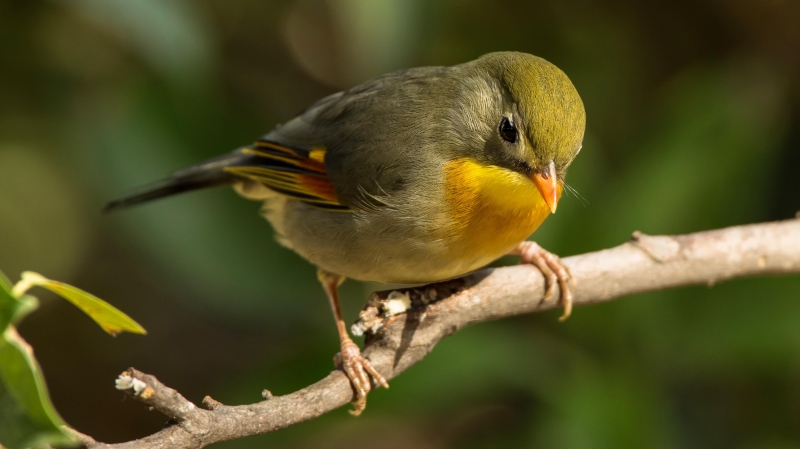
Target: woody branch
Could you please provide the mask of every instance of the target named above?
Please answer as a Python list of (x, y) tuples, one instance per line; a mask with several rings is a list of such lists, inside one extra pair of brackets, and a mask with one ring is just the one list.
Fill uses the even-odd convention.
[[(650, 236), (635, 231), (630, 241), (614, 248), (562, 259), (577, 280), (574, 296), (574, 305), (598, 303), (633, 294), (688, 285), (703, 284), (711, 286), (720, 281), (744, 276), (800, 274), (800, 218), (786, 221), (743, 226), (679, 236)], [(376, 292), (370, 298), (355, 327), (366, 331), (365, 354), (388, 380), (422, 359), (442, 339), (469, 324), (558, 307), (558, 297), (543, 301), (544, 279), (534, 267), (521, 265), (480, 271), (456, 280), (397, 292)], [(213, 443), (267, 433), (312, 419), (345, 405), (353, 399), (353, 391), (344, 373), (337, 370), (318, 382), (294, 393), (274, 397), (265, 390), (263, 401), (248, 405), (228, 406), (206, 397), (201, 408), (149, 375), (130, 368), (118, 378), (118, 388), (169, 417), (170, 423), (157, 433), (134, 441), (106, 445), (81, 434), (84, 445), (90, 449), (200, 448)]]

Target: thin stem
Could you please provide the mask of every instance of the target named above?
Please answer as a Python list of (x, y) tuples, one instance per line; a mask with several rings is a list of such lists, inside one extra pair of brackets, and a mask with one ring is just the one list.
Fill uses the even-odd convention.
[(23, 278), (15, 284), (11, 291), (12, 295), (19, 299), (22, 296), (30, 289), (37, 285), (29, 279)]

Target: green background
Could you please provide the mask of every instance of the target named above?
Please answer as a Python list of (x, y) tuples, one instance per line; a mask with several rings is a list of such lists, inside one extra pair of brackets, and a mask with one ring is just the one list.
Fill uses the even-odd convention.
[[(224, 0), (0, 0), (0, 268), (12, 277), (27, 269), (70, 283), (106, 299), (142, 324), (150, 335), (104, 338), (100, 329), (70, 304), (41, 293), (42, 307), (21, 325), (20, 332), (35, 349), (58, 411), (70, 425), (104, 442), (121, 442), (156, 432), (166, 419), (113, 389), (113, 379), (129, 365), (153, 374), (197, 403), (207, 394), (228, 405), (259, 401), (262, 388), (283, 395), (326, 376), (338, 347), (335, 328), (313, 267), (274, 242), (269, 225), (258, 217), (258, 206), (224, 189), (177, 197), (111, 216), (100, 215), (102, 204), (179, 168), (248, 143), (319, 98), (395, 68), (462, 63), (494, 50), (519, 50), (545, 57), (569, 74), (586, 104), (588, 125), (583, 149), (567, 179), (590, 204), (568, 195), (534, 238), (545, 247), (564, 256), (618, 245), (637, 229), (647, 233), (679, 233), (791, 217), (800, 209), (800, 4), (795, 0), (683, 0), (672, 2), (569, 0), (530, 1), (312, 0), (288, 1)], [(557, 311), (471, 326), (444, 341), (423, 361), (393, 381), (391, 390), (372, 393), (365, 415), (352, 419), (344, 409), (288, 430), (222, 445), (228, 447), (381, 448), (800, 448), (800, 278), (748, 280), (648, 294), (576, 310), (571, 319), (560, 325)], [(373, 286), (350, 281), (344, 285), (346, 315), (351, 322)]]

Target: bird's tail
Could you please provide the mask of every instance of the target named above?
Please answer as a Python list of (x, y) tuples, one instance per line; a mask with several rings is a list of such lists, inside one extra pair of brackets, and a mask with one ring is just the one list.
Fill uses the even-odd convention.
[(104, 212), (111, 212), (180, 193), (212, 187), (233, 184), (237, 179), (234, 175), (225, 170), (225, 168), (241, 164), (248, 156), (239, 151), (227, 155), (208, 160), (204, 162), (173, 173), (169, 177), (141, 187), (138, 192), (126, 197), (108, 203), (104, 208)]

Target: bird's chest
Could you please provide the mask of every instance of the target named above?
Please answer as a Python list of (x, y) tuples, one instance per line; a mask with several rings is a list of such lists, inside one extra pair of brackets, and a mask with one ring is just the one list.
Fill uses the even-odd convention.
[(448, 253), (454, 258), (481, 266), (505, 254), (533, 233), (550, 213), (549, 208), (532, 182), (521, 174), (499, 167), (481, 165), (470, 159), (460, 159), (447, 163), (444, 170), (446, 213), (449, 219), (445, 239), (448, 243)]

